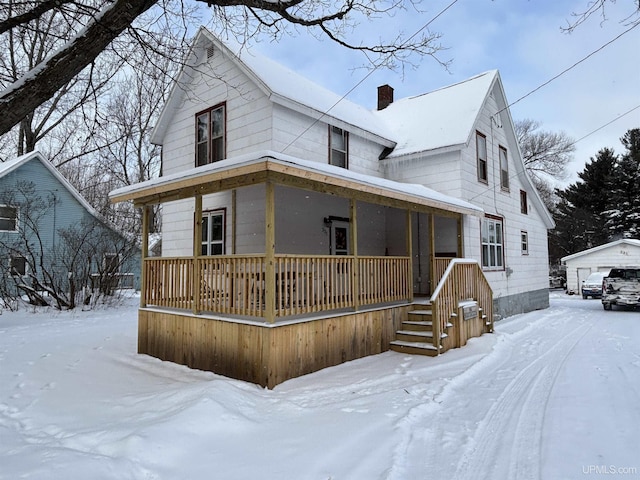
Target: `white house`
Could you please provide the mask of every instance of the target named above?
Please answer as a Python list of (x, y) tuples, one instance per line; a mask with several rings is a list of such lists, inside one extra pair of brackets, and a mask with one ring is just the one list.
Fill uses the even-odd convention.
[[(271, 386), (293, 376), (391, 348), (407, 351), (426, 349), (435, 355), (491, 328), (492, 319), (548, 306), (547, 231), (554, 224), (524, 169), (499, 73), (495, 70), (428, 94), (394, 101), (392, 87), (378, 88), (378, 110), (371, 111), (342, 98), (276, 63), (245, 50), (239, 55), (203, 28), (195, 38), (192, 51), (154, 131), (152, 141), (163, 146), (163, 178), (111, 192), (112, 201), (132, 200), (145, 211), (148, 204), (163, 203), (163, 258), (145, 260), (139, 351)], [(411, 317), (416, 299), (430, 299), (430, 307), (416, 319)], [(189, 309), (192, 313), (176, 313), (175, 309)], [(220, 335), (234, 340), (221, 342)]]
[(636, 239), (621, 239), (563, 257), (561, 260), (566, 266), (567, 278), (567, 292), (579, 293), (582, 282), (593, 272), (607, 272), (614, 267), (631, 266), (636, 266), (640, 265), (640, 240)]

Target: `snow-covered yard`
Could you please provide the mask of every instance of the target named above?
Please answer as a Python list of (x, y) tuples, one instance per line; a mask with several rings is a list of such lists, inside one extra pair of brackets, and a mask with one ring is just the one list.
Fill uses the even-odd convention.
[(472, 340), (467, 346), (432, 359), (389, 352), (338, 366), (280, 384), (274, 391), (136, 354), (136, 303), (116, 310), (66, 313), (3, 313), (0, 317), (0, 478), (69, 479), (294, 479), (299, 480), (356, 479), (558, 479), (640, 477), (640, 312), (603, 310), (599, 301), (553, 293), (551, 309), (508, 318), (496, 324), (496, 333)]

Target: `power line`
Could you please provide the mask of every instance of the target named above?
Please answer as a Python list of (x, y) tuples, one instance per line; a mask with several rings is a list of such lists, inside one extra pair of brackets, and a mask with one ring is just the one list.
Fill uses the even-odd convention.
[(623, 117), (640, 108), (640, 104), (621, 114), (617, 116), (613, 119), (597, 128), (590, 132), (585, 135), (577, 140), (576, 140), (570, 145), (574, 145), (602, 129), (613, 123)]
[[(332, 105), (326, 110), (305, 129), (280, 151), (282, 154), (286, 150), (305, 134), (334, 108), (363, 83), (377, 70), (386, 62), (381, 60), (378, 64), (374, 64), (372, 69), (358, 82), (344, 94)], [(418, 35), (460, 0), (454, 0), (444, 8), (435, 16), (428, 21), (402, 43), (398, 48), (400, 49), (404, 47), (414, 38)], [(392, 54), (390, 53), (384, 58), (387, 59)]]
[(553, 77), (532, 90), (516, 100), (498, 111), (494, 116), (499, 114), (503, 111), (523, 100), (558, 78), (571, 70), (605, 48), (620, 38), (624, 35), (640, 25), (640, 23), (636, 23), (597, 49), (593, 51), (564, 70)]

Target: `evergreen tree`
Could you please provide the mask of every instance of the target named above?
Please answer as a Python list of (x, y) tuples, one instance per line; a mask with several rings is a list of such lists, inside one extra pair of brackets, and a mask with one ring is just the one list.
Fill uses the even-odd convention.
[(556, 229), (550, 236), (550, 250), (558, 252), (563, 256), (609, 242), (609, 232), (605, 225), (606, 217), (603, 212), (608, 210), (608, 201), (612, 188), (612, 182), (613, 172), (618, 159), (613, 150), (605, 147), (586, 165), (583, 171), (578, 174), (580, 180), (564, 189), (555, 191), (560, 199), (555, 212)]
[(612, 173), (611, 180), (611, 190), (607, 196), (607, 208), (603, 213), (606, 228), (610, 239), (614, 240), (622, 238), (640, 238), (640, 129), (631, 129), (621, 138), (621, 142), (626, 149), (617, 163)]

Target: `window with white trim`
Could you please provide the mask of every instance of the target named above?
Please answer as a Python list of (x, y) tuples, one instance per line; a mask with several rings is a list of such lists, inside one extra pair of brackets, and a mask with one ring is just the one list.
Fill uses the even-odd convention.
[(500, 270), (504, 268), (504, 247), (503, 224), (503, 220), (495, 217), (487, 217), (482, 221), (481, 232), (482, 256), (482, 268), (488, 270)]
[(528, 255), (529, 253), (529, 248), (528, 233), (525, 231), (521, 231), (521, 251), (522, 255)]
[(0, 231), (11, 232), (16, 232), (18, 229), (18, 215), (19, 211), (18, 207), (7, 205), (0, 205)]
[(225, 219), (226, 215), (224, 210), (215, 210), (217, 211), (207, 212), (203, 214), (202, 223), (202, 232), (201, 255), (205, 256), (212, 255), (223, 255), (225, 252)]
[(349, 137), (348, 132), (337, 127), (333, 126), (329, 126), (329, 150), (330, 154), (329, 163), (332, 165), (344, 168), (348, 168), (348, 141)]
[(484, 183), (488, 183), (487, 151), (486, 140), (486, 136), (480, 133), (481, 132), (476, 132), (476, 144), (477, 164), (477, 168), (478, 180)]
[(225, 144), (226, 128), (226, 117), (225, 104), (221, 104), (196, 115), (196, 167), (219, 161), (226, 157), (226, 148)]
[(509, 178), (508, 157), (506, 148), (499, 146), (500, 168), (500, 175), (501, 189), (509, 192)]

